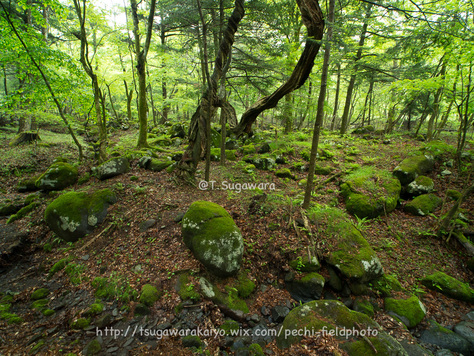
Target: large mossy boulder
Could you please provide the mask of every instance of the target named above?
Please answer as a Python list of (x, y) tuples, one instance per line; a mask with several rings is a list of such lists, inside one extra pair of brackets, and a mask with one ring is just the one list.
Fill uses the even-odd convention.
[(148, 169), (155, 172), (159, 172), (167, 168), (173, 164), (174, 162), (170, 160), (163, 160), (152, 158), (149, 162), (147, 166), (147, 170)]
[(385, 298), (385, 309), (389, 315), (393, 316), (399, 320), (409, 328), (413, 328), (419, 324), (422, 321), (426, 314), (426, 310), (424, 306), (421, 302), (415, 295), (407, 299)]
[(379, 259), (374, 251), (369, 244), (350, 220), (348, 215), (338, 208), (320, 207), (311, 211), (309, 216), (311, 220), (318, 224), (320, 228), (320, 233), (328, 238), (326, 239), (330, 252), (326, 262), (337, 270), (352, 283), (357, 284), (363, 284), (380, 277), (384, 274), (382, 266)]
[(128, 158), (124, 157), (115, 157), (103, 163), (97, 167), (97, 172), (99, 180), (105, 180), (124, 173), (128, 171), (130, 167)]
[(405, 205), (404, 210), (414, 215), (420, 216), (424, 216), (433, 212), (436, 208), (442, 204), (442, 199), (438, 197), (434, 194), (430, 193), (431, 194), (426, 194), (420, 195), (415, 198), (409, 202)]
[(45, 221), (49, 228), (65, 241), (72, 242), (76, 241), (94, 230), (106, 217), (108, 206), (116, 202), (116, 195), (109, 189), (104, 189), (89, 194), (85, 192), (69, 192), (62, 195), (49, 204), (45, 211), (44, 217)]
[(349, 309), (339, 301), (333, 300), (320, 300), (308, 302), (294, 309), (286, 316), (276, 340), (278, 348), (287, 348), (301, 340), (306, 332), (306, 336), (313, 337), (330, 335), (335, 336), (341, 347), (351, 355), (363, 356), (370, 355), (375, 355), (375, 351), (371, 347), (365, 340), (357, 341), (361, 339), (360, 335), (353, 335), (358, 331), (362, 332), (376, 348), (378, 356), (384, 355), (407, 355), (402, 346), (393, 338), (384, 332), (378, 324), (366, 315)]
[(371, 167), (364, 167), (356, 170), (347, 176), (341, 186), (341, 192), (344, 197), (347, 210), (352, 214), (360, 218), (373, 218), (392, 211), (396, 208), (401, 190), (400, 182), (396, 179), (386, 170), (381, 170)]
[(430, 323), (429, 328), (422, 331), (420, 336), (420, 340), (424, 343), (435, 345), (439, 346), (441, 348), (450, 350), (458, 353), (462, 355), (474, 355), (474, 345), (460, 335), (442, 326), (433, 320), (431, 320)]
[(226, 210), (217, 204), (206, 201), (197, 201), (192, 203), (182, 220), (182, 233), (184, 242), (188, 248), (192, 251), (196, 258), (206, 267), (208, 271), (220, 277), (224, 277), (236, 274), (240, 268), (244, 247), (242, 235), (231, 216), (227, 212)]
[(252, 154), (253, 155), (248, 155), (242, 158), (245, 162), (253, 164), (257, 169), (264, 170), (270, 170), (275, 167), (276, 163), (276, 161), (275, 157), (265, 154), (266, 155)]
[(469, 285), (458, 280), (453, 277), (446, 274), (438, 271), (433, 274), (426, 277), (422, 279), (421, 283), (426, 287), (430, 289), (441, 293), (451, 298), (467, 302), (474, 303), (474, 290)]
[(422, 175), (428, 173), (432, 171), (434, 167), (434, 160), (432, 156), (428, 155), (420, 155), (416, 156), (409, 157), (402, 161), (393, 171), (393, 175), (400, 180), (400, 182), (403, 186), (407, 185), (416, 179), (417, 176)]
[(67, 163), (63, 162), (56, 162), (51, 165), (35, 182), (35, 186), (39, 189), (47, 191), (61, 190), (76, 183), (78, 178), (78, 173), (77, 169), (73, 166)]

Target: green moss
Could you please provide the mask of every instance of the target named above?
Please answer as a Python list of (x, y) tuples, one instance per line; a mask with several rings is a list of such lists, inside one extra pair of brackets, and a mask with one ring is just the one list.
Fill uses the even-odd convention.
[(254, 145), (253, 144), (249, 144), (249, 145), (242, 146), (242, 151), (243, 155), (253, 154), (256, 153), (256, 149)]
[(375, 314), (373, 305), (367, 300), (359, 298), (358, 298), (354, 301), (354, 305), (353, 309), (358, 312), (360, 312), (367, 315), (372, 318)]
[(372, 167), (368, 166), (356, 170), (347, 176), (344, 180), (345, 181), (341, 186), (341, 192), (345, 199), (346, 208), (350, 213), (362, 218), (366, 217), (373, 218), (383, 214), (391, 212), (397, 205), (400, 194), (401, 188), (400, 182), (392, 177), (388, 171), (382, 170), (378, 170)]
[(51, 292), (46, 288), (41, 288), (36, 290), (31, 294), (30, 298), (33, 300), (37, 300), (45, 298)]
[(249, 345), (248, 350), (248, 354), (251, 356), (263, 356), (265, 355), (260, 345), (256, 343), (252, 343), (254, 344)]
[(275, 174), (277, 177), (284, 178), (295, 179), (294, 175), (291, 172), (288, 168), (283, 168), (276, 171)]
[(311, 220), (315, 222), (324, 229), (324, 234), (335, 238), (336, 245), (331, 247), (332, 252), (327, 260), (329, 264), (337, 268), (342, 274), (350, 279), (363, 283), (383, 275), (383, 269), (377, 256), (368, 243), (362, 236), (360, 232), (355, 227), (344, 212), (337, 208), (319, 207), (311, 210), (309, 214)]
[(428, 288), (439, 292), (447, 296), (459, 300), (474, 303), (474, 291), (469, 285), (458, 280), (442, 272), (435, 272), (435, 273), (426, 277), (421, 280), (422, 284)]
[(292, 310), (288, 315), (283, 322), (281, 331), (277, 339), (277, 346), (281, 348), (288, 348), (293, 344), (298, 342), (302, 339), (302, 335), (297, 335), (300, 330), (309, 330), (315, 333), (321, 330), (325, 327), (325, 331), (335, 330), (336, 326), (340, 328), (344, 327), (350, 329), (357, 326), (358, 324), (377, 329), (378, 325), (370, 319), (367, 315), (350, 310), (339, 301), (331, 300), (316, 300), (304, 304)]
[(232, 288), (228, 288), (228, 294), (224, 301), (224, 304), (229, 308), (233, 310), (239, 310), (246, 314), (246, 313), (250, 313), (247, 305), (246, 302), (238, 297), (238, 293), (236, 289)]
[(55, 314), (55, 311), (51, 309), (46, 309), (42, 311), (42, 314), (47, 317), (52, 315)]
[(220, 329), (224, 330), (226, 335), (232, 335), (232, 332), (238, 331), (240, 327), (240, 326), (237, 321), (231, 320), (226, 320), (220, 327)]
[(402, 291), (403, 289), (400, 283), (395, 276), (388, 274), (384, 274), (384, 275), (373, 282), (372, 285), (373, 289), (379, 292), (383, 297), (387, 297), (392, 295), (392, 291)]
[(409, 194), (416, 195), (424, 194), (429, 193), (434, 190), (434, 183), (432, 179), (428, 177), (420, 175), (412, 182), (407, 186), (407, 191)]
[(89, 308), (84, 314), (87, 316), (91, 316), (99, 314), (103, 311), (104, 307), (105, 306), (101, 303), (97, 302), (92, 304), (91, 304)]
[(46, 343), (44, 339), (41, 339), (31, 348), (30, 353), (30, 354), (34, 354), (38, 352)]
[(316, 164), (315, 167), (315, 174), (320, 175), (330, 175), (333, 170), (334, 169), (330, 166), (323, 166), (319, 164)]
[(250, 295), (255, 289), (255, 283), (250, 279), (246, 276), (247, 275), (243, 273), (238, 276), (238, 278), (235, 284), (234, 282), (234, 287), (237, 291), (239, 296), (244, 299), (250, 296)]
[(195, 301), (200, 299), (200, 295), (195, 289), (195, 285), (190, 282), (188, 274), (184, 273), (178, 277), (177, 286), (177, 290), (178, 294), (182, 300), (195, 300)]
[(70, 328), (71, 326), (71, 329), (81, 330), (87, 328), (90, 324), (90, 319), (83, 318), (79, 318), (71, 323)]
[(441, 205), (442, 199), (431, 193), (429, 194), (424, 194), (419, 196), (415, 198), (410, 202), (406, 204), (404, 209), (411, 214), (416, 215), (423, 216), (433, 212), (437, 207)]
[(95, 355), (99, 353), (102, 349), (100, 342), (96, 339), (94, 339), (87, 344), (84, 350), (84, 355), (86, 356)]
[(16, 314), (7, 312), (0, 312), (0, 319), (7, 321), (8, 324), (19, 324), (23, 322), (23, 319)]
[(40, 199), (38, 195), (39, 194), (34, 193), (29, 195), (25, 198), (24, 204), (27, 205), (29, 205), (34, 202), (39, 200)]
[(237, 157), (236, 156), (236, 150), (225, 150), (226, 158), (227, 160), (232, 161), (236, 161)]
[(362, 339), (352, 342), (348, 342), (342, 345), (342, 349), (346, 351), (349, 355), (356, 356), (394, 356), (392, 355), (409, 356), (400, 344), (392, 339), (390, 339), (387, 335), (378, 333), (380, 334), (376, 337), (368, 337), (368, 340), (370, 340), (370, 345), (366, 340)]
[(38, 190), (38, 189), (35, 184), (39, 177), (40, 176), (35, 176), (33, 177), (20, 180), (20, 181), (17, 186), (17, 190), (20, 192), (25, 192), (34, 191)]
[(408, 328), (412, 328), (419, 324), (422, 321), (426, 314), (426, 309), (420, 301), (415, 295), (405, 300), (403, 299), (385, 298), (385, 310), (391, 315), (395, 316), (405, 324)]
[(115, 286), (111, 283), (109, 283), (108, 279), (103, 277), (97, 277), (92, 281), (92, 286), (96, 289), (95, 296), (99, 298), (106, 299), (112, 299), (114, 298), (116, 293), (115, 288)]
[(182, 338), (181, 340), (184, 347), (198, 348), (201, 347), (202, 343), (201, 339), (196, 335), (187, 335), (183, 337)]
[(48, 277), (50, 278), (56, 273), (61, 270), (71, 261), (71, 257), (67, 257), (67, 258), (62, 259), (55, 263), (51, 268), (49, 272)]
[(39, 202), (34, 202), (26, 206), (21, 209), (15, 214), (11, 216), (10, 217), (6, 222), (6, 224), (9, 224), (24, 217), (32, 211), (37, 207), (39, 206)]
[(167, 168), (173, 164), (173, 161), (169, 160), (164, 161), (164, 160), (157, 159), (153, 159), (149, 162), (148, 167), (148, 169), (153, 171), (155, 172), (159, 172)]
[(160, 294), (157, 289), (157, 288), (149, 284), (147, 284), (143, 286), (140, 294), (139, 301), (145, 305), (150, 307), (160, 298)]
[(453, 200), (456, 201), (461, 197), (462, 193), (456, 190), (450, 189), (449, 188), (446, 192), (446, 195)]
[(429, 172), (433, 169), (434, 165), (434, 161), (432, 157), (423, 155), (409, 157), (404, 160), (394, 169), (393, 174), (395, 177), (399, 179), (402, 185), (406, 185), (412, 182), (418, 176)]
[(439, 140), (432, 140), (424, 146), (423, 150), (427, 153), (431, 154), (433, 156), (437, 159), (441, 158), (442, 156), (447, 155), (454, 154), (456, 150), (453, 146), (443, 141)]
[(67, 163), (63, 162), (56, 162), (51, 165), (35, 182), (36, 187), (43, 190), (61, 190), (67, 187), (76, 183), (78, 178), (78, 173), (77, 168)]
[(197, 201), (192, 203), (182, 220), (182, 230), (183, 240), (187, 247), (193, 252), (196, 257), (211, 273), (224, 277), (232, 275), (238, 272), (240, 265), (243, 252), (243, 240), (240, 231), (231, 217), (224, 208), (215, 203), (203, 201)]
[(40, 299), (35, 301), (31, 304), (31, 308), (40, 311), (46, 308), (46, 306), (49, 304), (49, 300), (47, 299)]
[(91, 176), (89, 172), (86, 172), (84, 175), (79, 178), (78, 183), (80, 185), (84, 184), (88, 182), (90, 180)]

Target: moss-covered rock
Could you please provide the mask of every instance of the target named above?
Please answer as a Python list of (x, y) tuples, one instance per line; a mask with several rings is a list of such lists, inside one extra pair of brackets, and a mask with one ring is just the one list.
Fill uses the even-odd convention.
[(242, 146), (242, 153), (243, 155), (247, 155), (256, 153), (256, 149), (254, 145), (253, 144), (250, 144)]
[(374, 316), (375, 312), (374, 313), (374, 308), (371, 302), (365, 299), (363, 299), (359, 297), (358, 297), (354, 300), (353, 307), (354, 311), (360, 312), (372, 318)]
[(197, 201), (192, 203), (182, 220), (182, 233), (184, 242), (188, 248), (192, 251), (196, 258), (213, 274), (223, 277), (232, 275), (237, 273), (240, 268), (244, 247), (241, 233), (230, 215), (219, 205), (211, 202), (203, 201)]
[(44, 310), (49, 303), (49, 300), (47, 299), (38, 299), (40, 300), (36, 300), (32, 303), (31, 303), (30, 307), (33, 309), (40, 311)]
[(315, 167), (315, 172), (313, 172), (317, 175), (330, 175), (333, 170), (334, 169), (330, 166), (326, 165), (316, 164)]
[(428, 177), (421, 175), (420, 175), (412, 182), (407, 186), (407, 193), (414, 196), (431, 193), (433, 191), (434, 187), (434, 183), (432, 179)]
[(388, 274), (384, 274), (384, 275), (372, 282), (372, 288), (378, 292), (383, 296), (381, 297), (386, 297), (391, 296), (393, 291), (398, 292), (398, 291), (402, 291), (403, 289), (400, 283), (396, 277), (392, 275)]
[(305, 272), (317, 272), (320, 270), (321, 266), (318, 260), (315, 256), (311, 256), (311, 261), (306, 253), (304, 256), (300, 256), (293, 260), (289, 262), (289, 266), (296, 271)]
[(454, 153), (457, 149), (455, 147), (443, 141), (439, 140), (433, 140), (429, 142), (423, 147), (423, 151), (427, 154), (433, 155), (432, 156), (436, 159), (438, 159), (445, 155), (449, 155)]
[(88, 356), (99, 354), (102, 349), (102, 347), (100, 343), (97, 339), (93, 339), (93, 340), (89, 342), (86, 346), (83, 351), (83, 355)]
[(149, 284), (145, 284), (142, 288), (139, 299), (140, 302), (145, 305), (150, 307), (160, 298), (160, 294), (157, 288), (156, 287)]
[(91, 304), (90, 306), (84, 313), (85, 316), (92, 316), (100, 314), (104, 310), (104, 306), (102, 303), (98, 302)]
[(35, 186), (39, 189), (47, 191), (57, 190), (61, 190), (76, 183), (78, 178), (78, 172), (76, 168), (71, 165), (67, 163), (62, 162), (58, 162), (52, 164), (35, 182)]
[(421, 302), (415, 295), (407, 299), (385, 298), (385, 309), (388, 313), (388, 314), (393, 316), (405, 324), (409, 328), (413, 328), (419, 324), (422, 321), (426, 314), (426, 310), (424, 306)]
[(49, 204), (45, 211), (44, 218), (49, 228), (66, 241), (73, 242), (93, 231), (106, 217), (108, 206), (116, 202), (115, 194), (109, 189), (103, 189), (90, 194), (83, 192), (69, 192), (62, 195)]
[(320, 299), (325, 283), (325, 278), (316, 272), (312, 272), (307, 274), (303, 274), (300, 278), (295, 278), (291, 273), (285, 280), (285, 285), (290, 294), (297, 302), (301, 302), (305, 303), (310, 301)]
[(434, 160), (432, 156), (426, 155), (415, 156), (409, 157), (402, 161), (394, 170), (393, 175), (400, 180), (400, 182), (403, 186), (407, 185), (416, 179), (417, 176), (428, 173), (432, 171), (434, 167)]
[(22, 209), (23, 206), (24, 208), (24, 204), (20, 202), (8, 202), (6, 203), (0, 204), (0, 216), (8, 216), (14, 214), (15, 214)]
[(472, 303), (474, 303), (474, 289), (470, 288), (469, 285), (458, 280), (453, 277), (446, 274), (438, 271), (433, 274), (423, 278), (421, 282), (425, 286), (430, 289), (441, 293), (451, 298)]
[(294, 175), (291, 172), (288, 168), (283, 168), (276, 171), (275, 170), (275, 175), (280, 178), (284, 178), (295, 179)]
[(36, 191), (39, 189), (35, 184), (39, 177), (40, 176), (34, 176), (36, 177), (28, 178), (20, 180), (17, 186), (17, 191), (22, 193), (23, 192), (29, 192)]
[[(381, 330), (379, 325), (364, 314), (354, 311), (349, 310), (345, 305), (338, 301), (332, 300), (320, 300), (306, 303), (292, 310), (285, 319), (278, 337), (276, 339), (278, 348), (287, 348), (301, 340), (305, 332), (315, 335), (319, 332), (328, 335), (334, 335), (344, 348), (357, 348), (358, 345), (352, 346), (353, 343), (351, 338), (355, 335), (347, 335), (354, 330), (364, 330), (366, 336), (379, 346), (377, 355), (407, 355), (399, 343), (394, 339)], [(373, 350), (367, 354), (359, 353), (348, 353), (351, 355), (371, 355), (375, 352)], [(395, 351), (400, 353), (390, 353)]]
[(449, 189), (446, 191), (446, 195), (450, 198), (455, 201), (459, 199), (462, 195), (462, 193), (456, 190), (452, 189)]
[(376, 254), (361, 234), (359, 230), (353, 225), (346, 213), (336, 208), (325, 207), (321, 207), (310, 211), (310, 218), (320, 226), (322, 235), (334, 237), (329, 243), (334, 243), (334, 246), (330, 246), (330, 253), (326, 261), (330, 265), (334, 267), (341, 272), (341, 274), (352, 282), (361, 283), (366, 283), (383, 275), (383, 268)]
[(8, 224), (12, 223), (17, 220), (21, 219), (27, 215), (37, 207), (41, 204), (40, 203), (36, 201), (22, 208), (15, 214), (10, 216), (6, 223)]
[(264, 170), (269, 170), (275, 167), (276, 163), (276, 161), (275, 157), (268, 155), (257, 155), (253, 154), (255, 155), (248, 155), (242, 158), (245, 162), (253, 164), (257, 169)]
[(167, 168), (173, 164), (173, 161), (169, 160), (164, 160), (156, 159), (152, 158), (148, 163), (146, 168), (150, 170), (155, 172), (159, 172)]
[(36, 290), (30, 295), (31, 300), (37, 300), (42, 299), (48, 296), (50, 292), (47, 288), (40, 288)]
[(177, 280), (176, 286), (176, 290), (178, 294), (182, 300), (191, 300), (196, 301), (200, 299), (200, 295), (196, 290), (195, 285), (190, 281), (189, 276), (187, 273), (184, 273), (180, 274)]
[(430, 193), (428, 194), (419, 195), (410, 202), (407, 203), (404, 208), (406, 211), (414, 215), (423, 216), (433, 212), (436, 208), (442, 204), (442, 199), (436, 196), (435, 194)]
[(366, 217), (371, 218), (390, 212), (396, 208), (400, 194), (401, 186), (399, 181), (391, 176), (389, 172), (384, 170), (378, 170), (369, 166), (358, 169), (347, 176), (341, 186), (341, 192), (344, 197), (347, 210), (352, 214), (362, 218)]
[(364, 339), (360, 339), (356, 341), (344, 343), (341, 348), (346, 351), (349, 355), (354, 356), (391, 356), (395, 355), (400, 356), (408, 356), (408, 354), (400, 344), (400, 343), (390, 336), (384, 333), (380, 333), (377, 337), (369, 337), (366, 339), (370, 340), (370, 344)]
[(128, 158), (124, 157), (115, 157), (103, 163), (97, 167), (97, 175), (100, 180), (104, 180), (127, 172), (130, 167)]
[(441, 348), (450, 350), (458, 353), (464, 355), (473, 355), (473, 346), (470, 342), (460, 335), (444, 327), (432, 320), (429, 323), (429, 328), (422, 331), (421, 333), (420, 340), (425, 343), (439, 346)]
[(248, 298), (250, 295), (255, 289), (255, 284), (250, 278), (249, 279), (245, 273), (239, 273), (238, 277), (233, 286), (237, 290), (239, 297), (244, 298)]
[(70, 262), (71, 258), (68, 257), (60, 260), (53, 265), (50, 270), (48, 276), (48, 278), (50, 278), (56, 273), (61, 270), (65, 268), (68, 263)]
[(86, 318), (81, 318), (74, 320), (70, 325), (71, 329), (81, 330), (87, 328), (90, 324), (90, 319)]
[(227, 287), (225, 292), (220, 291), (217, 287), (211, 284), (208, 280), (203, 277), (201, 277), (199, 281), (201, 291), (204, 296), (212, 301), (218, 305), (223, 305), (232, 311), (233, 314), (243, 316), (244, 313), (248, 313), (249, 311), (248, 307), (245, 301), (239, 298), (237, 289), (231, 287)]

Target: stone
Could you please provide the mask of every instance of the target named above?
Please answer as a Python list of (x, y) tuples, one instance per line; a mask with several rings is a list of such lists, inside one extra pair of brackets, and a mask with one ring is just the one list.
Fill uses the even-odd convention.
[(399, 343), (393, 338), (384, 332), (378, 324), (366, 315), (349, 309), (339, 301), (333, 300), (319, 300), (306, 303), (293, 309), (284, 320), (276, 340), (278, 348), (287, 348), (301, 340), (305, 330), (318, 336), (317, 332), (328, 334), (332, 331), (342, 348), (347, 351), (349, 355), (372, 355), (373, 351), (369, 344), (364, 340), (354, 342), (352, 338), (348, 338), (347, 334), (343, 334), (345, 330), (365, 330), (365, 335), (376, 348), (378, 352), (377, 355), (397, 355), (406, 356), (407, 354)]
[(87, 356), (99, 354), (102, 349), (102, 347), (100, 343), (97, 338), (95, 339), (94, 339), (87, 344), (83, 351), (83, 355)]
[(199, 348), (202, 344), (202, 342), (198, 335), (188, 335), (183, 337), (182, 338), (181, 340), (184, 347), (188, 347), (188, 348), (192, 347)]
[(458, 280), (453, 277), (448, 275), (443, 272), (438, 271), (433, 274), (423, 278), (421, 282), (424, 286), (430, 289), (441, 293), (451, 298), (472, 303), (474, 303), (474, 290), (469, 285)]
[(425, 349), (418, 344), (409, 342), (405, 339), (400, 341), (399, 341), (402, 346), (405, 350), (410, 356), (433, 356), (433, 354), (429, 351)]
[(318, 260), (315, 256), (312, 256), (310, 261), (307, 254), (306, 253), (303, 257), (299, 256), (299, 257), (289, 262), (289, 266), (293, 269), (297, 271), (304, 272), (318, 272), (321, 268), (321, 266)]
[(19, 230), (16, 224), (12, 224), (8, 225), (0, 224), (0, 265), (9, 261), (19, 258), (23, 250), (27, 248), (31, 242), (28, 238), (29, 234), (30, 233)]
[(325, 281), (324, 277), (319, 274), (314, 272), (303, 275), (301, 278), (296, 279), (292, 278), (286, 281), (285, 286), (289, 292), (293, 299), (297, 300), (296, 301), (305, 303), (314, 300), (320, 299), (324, 287)]
[(420, 340), (425, 343), (436, 345), (443, 348), (466, 355), (471, 355), (474, 351), (474, 345), (464, 338), (456, 333), (448, 329), (443, 327), (439, 324), (434, 321), (430, 321), (430, 325), (428, 329), (423, 330), (421, 333)]
[(273, 322), (278, 323), (279, 323), (283, 322), (284, 318), (289, 314), (290, 310), (285, 306), (278, 306), (280, 305), (273, 307), (271, 310), (271, 314)]
[(49, 204), (45, 211), (44, 216), (45, 221), (49, 228), (65, 241), (70, 242), (74, 242), (91, 232), (106, 218), (108, 206), (116, 202), (116, 195), (109, 189), (103, 189), (89, 194), (85, 192), (69, 192), (62, 195)]
[(383, 214), (388, 214), (396, 208), (400, 196), (401, 188), (400, 182), (391, 176), (389, 172), (385, 170), (379, 170), (375, 168), (367, 166), (358, 169), (349, 174), (344, 180), (344, 182), (341, 186), (341, 193), (345, 199), (344, 199), (347, 210), (352, 214), (360, 218), (374, 218)]
[(382, 297), (388, 297), (392, 295), (392, 291), (398, 292), (403, 290), (403, 289), (400, 283), (395, 276), (388, 274), (384, 274), (384, 275), (372, 282), (372, 288), (376, 291), (380, 293)]
[(438, 207), (442, 204), (442, 199), (438, 197), (432, 193), (420, 195), (415, 198), (410, 202), (405, 205), (404, 210), (414, 215), (420, 216), (424, 216), (433, 212)]
[(146, 169), (156, 172), (159, 172), (167, 168), (173, 164), (173, 161), (169, 160), (164, 160), (156, 159), (152, 158), (146, 167)]
[(76, 183), (78, 179), (78, 172), (76, 168), (71, 165), (67, 163), (62, 162), (58, 162), (52, 164), (35, 182), (35, 186), (39, 189), (46, 191), (61, 190), (72, 185)]
[(470, 321), (461, 321), (460, 323), (456, 324), (454, 328), (454, 332), (458, 334), (467, 340), (474, 346), (474, 322)]
[(99, 179), (102, 180), (108, 179), (122, 174), (128, 172), (130, 167), (128, 158), (124, 157), (115, 157), (103, 163), (97, 167), (97, 174)]
[(295, 179), (295, 177), (288, 168), (283, 168), (276, 171), (275, 170), (275, 175), (280, 178), (284, 178)]
[(353, 310), (368, 315), (371, 319), (375, 314), (373, 305), (368, 300), (357, 297), (354, 301), (353, 306)]
[(401, 184), (405, 186), (415, 180), (417, 176), (428, 173), (432, 171), (434, 167), (434, 160), (433, 156), (427, 155), (421, 155), (409, 157), (404, 160), (394, 169), (393, 174), (395, 177), (399, 179)]
[(211, 273), (217, 276), (224, 277), (230, 276), (236, 274), (240, 268), (244, 247), (242, 235), (231, 216), (226, 211), (226, 210), (217, 204), (205, 201), (197, 201), (192, 203), (182, 220), (182, 230), (183, 240), (187, 247), (192, 251), (194, 255), (206, 268)]
[(39, 300), (45, 298), (49, 295), (50, 291), (46, 288), (40, 288), (36, 290), (30, 295), (31, 300)]
[(154, 226), (156, 223), (157, 222), (156, 219), (149, 219), (145, 221), (144, 221), (139, 224), (139, 228), (140, 232), (144, 232)]
[(186, 136), (186, 132), (182, 124), (174, 124), (170, 129), (168, 133), (169, 133), (171, 139), (178, 137), (179, 138), (185, 138)]
[(271, 170), (276, 165), (276, 161), (274, 157), (265, 155), (248, 155), (242, 158), (245, 162), (253, 164), (257, 169), (264, 170)]
[(271, 148), (269, 144), (267, 143), (265, 143), (259, 148), (258, 153), (261, 154), (269, 153), (271, 150)]
[(379, 259), (374, 251), (358, 229), (353, 225), (346, 213), (339, 209), (328, 207), (321, 207), (316, 210), (310, 211), (309, 216), (312, 221), (318, 224), (323, 235), (333, 237), (335, 241), (335, 246), (330, 246), (330, 253), (326, 260), (327, 263), (338, 271), (351, 282), (360, 283), (366, 283), (382, 276), (383, 274), (383, 268)]
[(413, 196), (418, 196), (424, 194), (431, 193), (434, 189), (434, 184), (432, 179), (428, 177), (421, 175), (420, 175), (412, 182), (407, 186), (407, 193)]
[(424, 306), (421, 302), (415, 295), (407, 299), (385, 298), (385, 309), (389, 315), (394, 317), (399, 320), (409, 328), (413, 328), (419, 324), (422, 321), (426, 314), (426, 310)]

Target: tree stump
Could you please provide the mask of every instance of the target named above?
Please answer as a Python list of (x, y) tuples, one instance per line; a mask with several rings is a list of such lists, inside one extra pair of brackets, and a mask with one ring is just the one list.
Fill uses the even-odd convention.
[(29, 144), (36, 141), (41, 140), (39, 136), (39, 135), (38, 131), (25, 131), (20, 133), (10, 142), (10, 146), (16, 146), (24, 143)]

